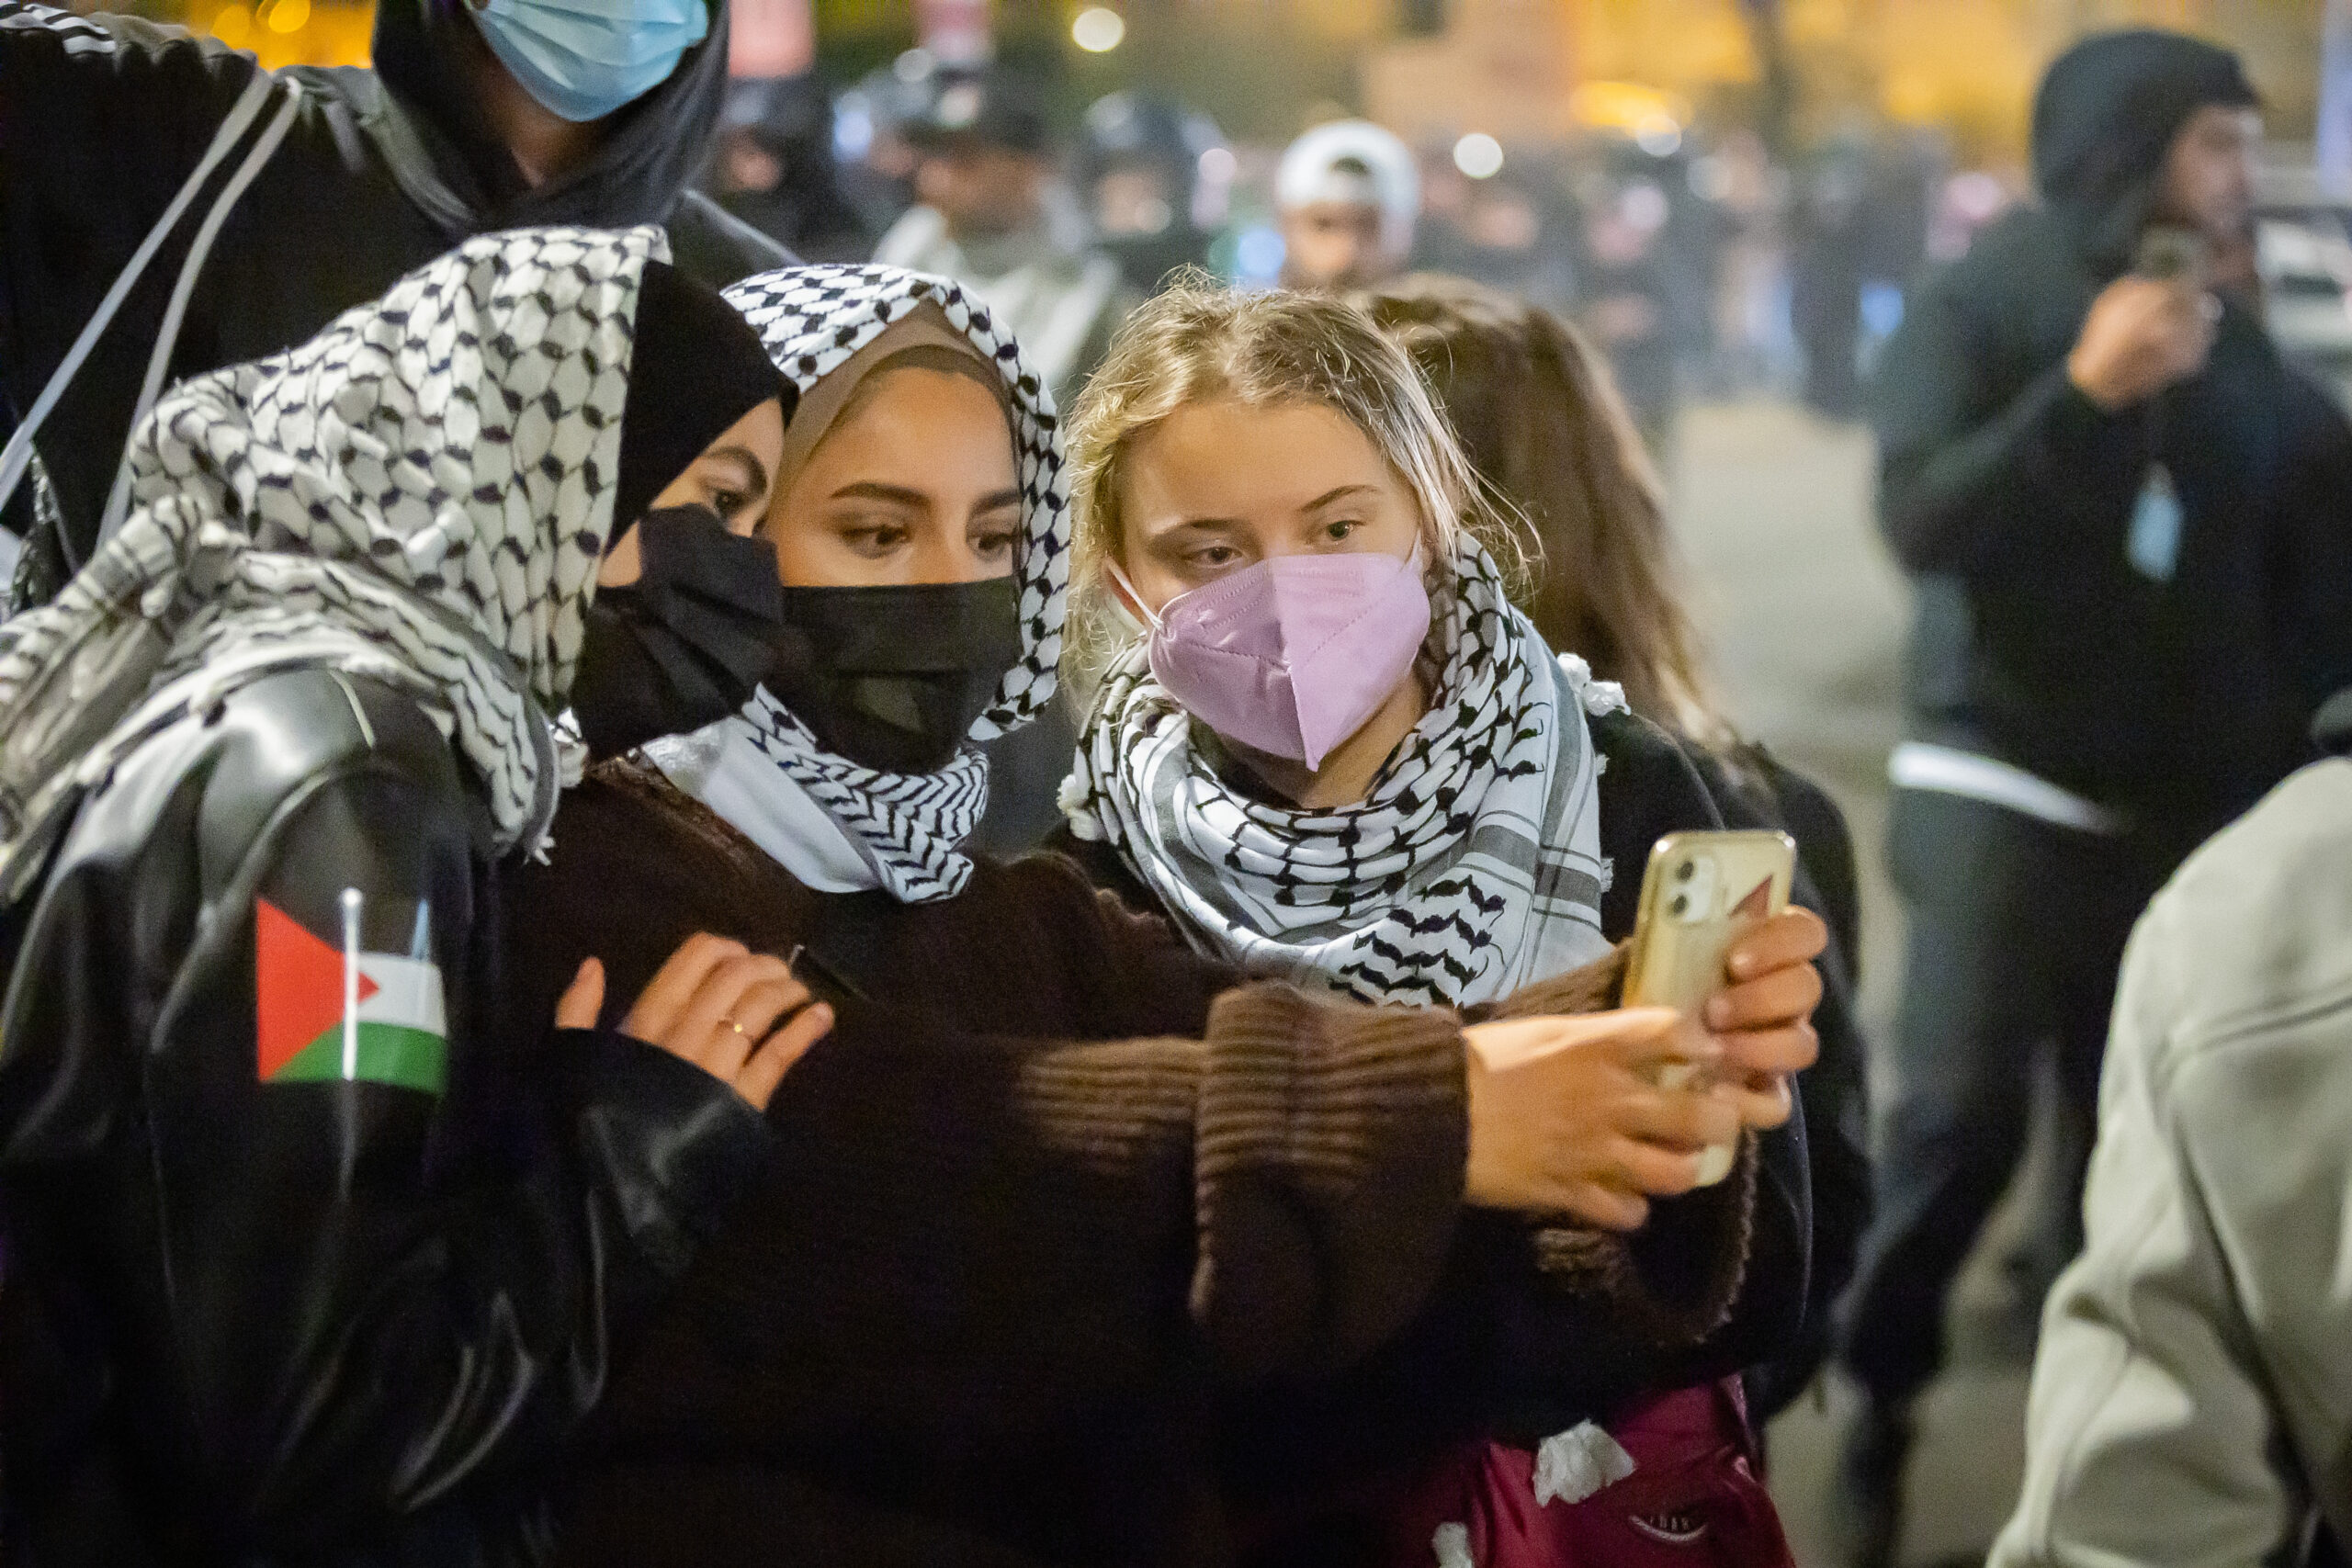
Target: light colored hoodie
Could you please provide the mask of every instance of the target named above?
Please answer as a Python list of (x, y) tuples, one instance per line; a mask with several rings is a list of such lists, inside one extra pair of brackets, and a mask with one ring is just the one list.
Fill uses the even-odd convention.
[(2030, 1392), (2028, 1474), (2018, 1509), (1993, 1550), (1990, 1568), (2121, 1568), (2121, 1564), (2234, 1565), (2296, 1561), (2315, 1516), (2352, 1542), (2352, 761), (2330, 761), (2304, 768), (2196, 854), (2150, 906), (2127, 951), (2103, 1079), (2099, 1139), (2086, 1199), (2087, 1246), (2050, 1296)]

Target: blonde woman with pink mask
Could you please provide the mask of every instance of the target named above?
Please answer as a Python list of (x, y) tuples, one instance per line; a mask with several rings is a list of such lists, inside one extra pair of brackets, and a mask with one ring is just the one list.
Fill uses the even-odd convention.
[[(1572, 657), (1557, 657), (1506, 594), (1509, 564), (1480, 540), (1505, 537), (1410, 361), (1352, 306), (1298, 295), (1178, 288), (1132, 318), (1073, 418), (1077, 661), (1095, 688), (1064, 802), (1071, 828), (1060, 844), (1133, 906), (1165, 915), (1193, 946), (1259, 976), (1379, 1006), (1453, 1010), (1474, 1019), (1556, 976), (1604, 959), (1629, 935), (1646, 852), (1664, 832), (1721, 826), (1714, 805), (1676, 746)], [(1596, 1183), (1568, 1214), (1591, 1258), (1582, 1317), (1531, 1310), (1526, 1325), (1455, 1322), (1436, 1312), (1346, 1379), (1229, 1406), (1225, 1472), (1266, 1562), (1323, 1561), (1335, 1540), (1361, 1543), (1350, 1561), (1515, 1564), (1637, 1560), (1655, 1543), (1713, 1531), (1716, 1562), (1784, 1561), (1786, 1548), (1741, 1450), (1747, 1438), (1729, 1374), (1784, 1346), (1800, 1329), (1808, 1228), (1801, 1128), (1792, 1127), (1791, 1078), (1814, 1060), (1820, 920), (1793, 909), (1745, 939), (1702, 1021), (1722, 1047), (1719, 1077), (1748, 1132), (1734, 1179), (1685, 1197), (1645, 1201), (1631, 1170)], [(1534, 1223), (1497, 1217), (1461, 1246), (1504, 1257)]]

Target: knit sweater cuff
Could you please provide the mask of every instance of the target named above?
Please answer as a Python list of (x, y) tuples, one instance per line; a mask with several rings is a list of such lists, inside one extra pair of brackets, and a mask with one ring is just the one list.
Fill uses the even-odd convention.
[(1535, 1264), (1552, 1291), (1605, 1303), (1616, 1331), (1647, 1349), (1666, 1351), (1693, 1348), (1729, 1322), (1745, 1281), (1751, 1247), (1758, 1179), (1758, 1141), (1752, 1133), (1743, 1137), (1735, 1169), (1715, 1186), (1654, 1205), (1649, 1226), (1631, 1236), (1564, 1225), (1540, 1227), (1531, 1236)]
[(1457, 1019), (1443, 1010), (1377, 1009), (1314, 1000), (1290, 986), (1268, 982), (1224, 993), (1211, 1010), (1197, 1124), (1196, 1175), (1202, 1247), (1193, 1285), (1193, 1313), (1231, 1374), (1245, 1381), (1282, 1374), (1317, 1375), (1347, 1365), (1406, 1325), (1438, 1279), (1452, 1242), (1468, 1152), (1464, 1045)]
[[(1757, 1145), (1753, 1135), (1745, 1139), (1735, 1171), (1713, 1188), (1655, 1205), (1649, 1227), (1634, 1237), (1557, 1224), (1532, 1226), (1528, 1237), (1536, 1269), (1552, 1293), (1604, 1303), (1611, 1322), (1641, 1345), (1658, 1350), (1687, 1348), (1701, 1342), (1727, 1321), (1744, 1281), (1751, 1238), (1757, 1183)], [(1607, 956), (1575, 971), (1530, 984), (1475, 1016), (1474, 1020), (1584, 1014), (1620, 1006), (1631, 945), (1622, 942)]]

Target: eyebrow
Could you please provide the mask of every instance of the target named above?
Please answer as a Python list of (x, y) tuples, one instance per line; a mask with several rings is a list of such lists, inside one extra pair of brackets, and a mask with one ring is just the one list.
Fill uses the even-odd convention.
[(1360, 483), (1350, 483), (1338, 486), (1307, 502), (1300, 510), (1308, 512), (1317, 511), (1341, 499), (1358, 494), (1377, 495), (1378, 491), (1375, 486)]
[[(1243, 526), (1241, 519), (1218, 516), (1196, 516), (1185, 518), (1154, 534), (1152, 538), (1163, 538), (1184, 530), (1220, 530)], [(1334, 488), (1303, 504), (1298, 510), (1303, 513), (1313, 513), (1344, 499), (1359, 495), (1378, 496), (1377, 487), (1363, 483), (1348, 483)]]
[(1023, 493), (1016, 489), (1010, 489), (991, 493), (982, 498), (974, 508), (976, 513), (990, 512), (1007, 507), (1017, 507), (1023, 503)]
[(873, 481), (857, 481), (842, 487), (833, 493), (831, 499), (854, 498), (871, 499), (912, 507), (926, 507), (929, 502), (927, 495), (916, 490)]
[(730, 446), (714, 449), (705, 456), (709, 459), (734, 459), (745, 465), (748, 488), (757, 492), (765, 493), (770, 488), (769, 475), (765, 465), (757, 455), (745, 447)]

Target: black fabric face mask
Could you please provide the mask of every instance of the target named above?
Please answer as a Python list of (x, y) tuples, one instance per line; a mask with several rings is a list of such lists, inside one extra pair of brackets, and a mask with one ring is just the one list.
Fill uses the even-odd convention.
[(809, 728), (824, 749), (868, 768), (897, 773), (928, 773), (946, 765), (1022, 651), (1016, 585), (1007, 577), (972, 582), (872, 587), (786, 587), (782, 590), (784, 627), (766, 682), (769, 692)]
[(638, 524), (643, 572), (632, 585), (601, 588), (587, 611), (585, 633), (571, 695), (572, 708), (592, 756), (611, 757), (661, 737), (686, 732), (717, 721), (742, 707), (770, 669), (783, 615), (775, 547), (763, 539), (734, 536), (707, 507), (687, 506), (651, 511)]

